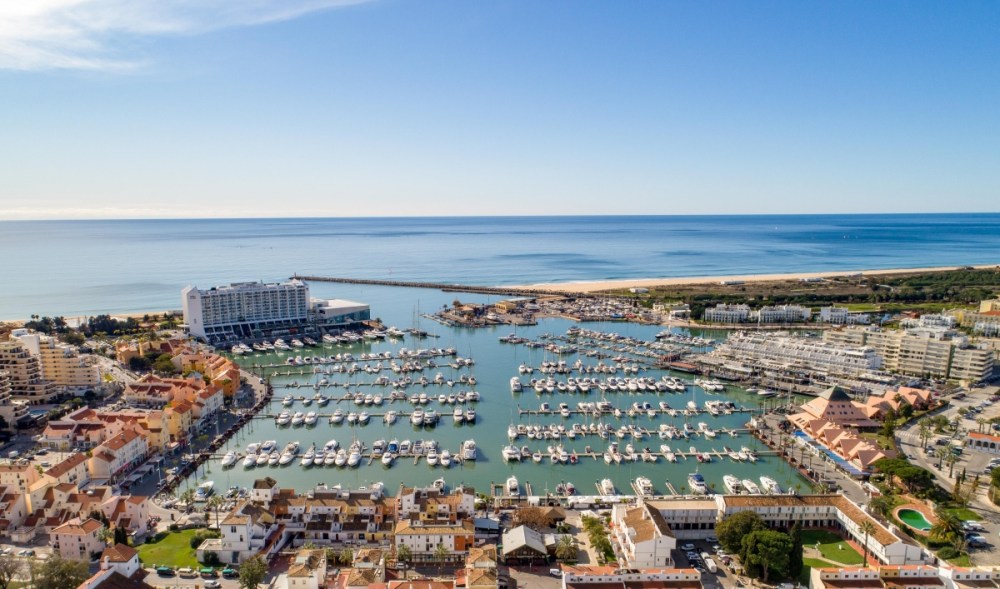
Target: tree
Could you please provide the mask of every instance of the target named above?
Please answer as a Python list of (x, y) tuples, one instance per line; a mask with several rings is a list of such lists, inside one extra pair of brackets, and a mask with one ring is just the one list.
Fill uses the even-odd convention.
[(743, 537), (741, 544), (745, 562), (761, 568), (763, 581), (768, 582), (773, 572), (776, 578), (785, 578), (788, 574), (793, 543), (789, 535), (784, 533), (770, 530), (756, 530)]
[(189, 511), (194, 499), (196, 492), (193, 488), (189, 488), (182, 492), (179, 497), (179, 500), (185, 504), (185, 508)]
[(407, 562), (412, 559), (412, 552), (408, 545), (400, 544), (396, 549), (396, 555), (397, 561)]
[(803, 548), (801, 534), (801, 525), (797, 521), (790, 530), (789, 536), (792, 541), (792, 550), (790, 555), (788, 575), (792, 578), (798, 578), (804, 566), (803, 559)]
[(980, 417), (976, 419), (977, 426), (977, 431), (981, 433), (983, 428), (986, 424), (987, 422), (985, 418), (981, 417)]
[(120, 544), (128, 545), (129, 541), (128, 534), (128, 530), (123, 526), (116, 526), (114, 529), (114, 536), (113, 541), (115, 545)]
[(107, 526), (103, 526), (98, 532), (98, 537), (105, 545), (112, 541), (114, 537), (114, 533), (112, 529)]
[(559, 538), (555, 547), (555, 554), (558, 559), (563, 560), (575, 560), (577, 557), (577, 548), (573, 536), (565, 535)]
[(893, 502), (891, 498), (885, 495), (874, 497), (869, 501), (869, 509), (874, 513), (885, 518), (893, 506)]
[(215, 511), (216, 529), (219, 529), (219, 512), (223, 505), (225, 505), (226, 501), (221, 495), (213, 495), (207, 500), (206, 509)]
[(887, 438), (892, 438), (895, 430), (896, 414), (894, 410), (890, 408), (886, 413), (883, 421), (882, 434)]
[(931, 423), (926, 419), (922, 419), (918, 424), (918, 430), (919, 436), (921, 440), (922, 445), (922, 449), (926, 450), (927, 443), (932, 434), (932, 428)]
[(444, 562), (447, 558), (449, 554), (448, 549), (444, 545), (439, 543), (435, 548), (434, 553), (434, 558), (439, 562)]
[(964, 537), (961, 520), (951, 512), (938, 511), (936, 514), (938, 522), (932, 525), (929, 535), (931, 539), (948, 543), (958, 548)]
[(338, 557), (339, 562), (343, 565), (349, 565), (353, 564), (354, 556), (352, 549), (345, 547), (340, 550)]
[(257, 589), (257, 587), (265, 578), (267, 574), (267, 563), (261, 555), (255, 555), (243, 563), (239, 569), (239, 586), (243, 589)]
[(48, 589), (75, 589), (89, 577), (89, 563), (84, 560), (75, 560), (65, 559), (54, 553), (50, 558), (43, 561), (34, 561), (31, 565), (31, 571), (33, 582), (33, 586)]
[(765, 529), (766, 527), (763, 521), (757, 513), (750, 511), (742, 511), (724, 518), (717, 526), (716, 533), (720, 543), (729, 553), (741, 553), (742, 540), (752, 532)]
[(19, 557), (17, 557), (11, 554), (0, 555), (0, 589), (8, 589), (12, 581), (23, 572), (25, 561)]
[(530, 507), (528, 508), (522, 508), (515, 511), (513, 519), (513, 525), (516, 526), (524, 525), (536, 531), (540, 531), (551, 527), (553, 522), (552, 518), (548, 515), (546, 510), (538, 507)]
[(869, 545), (868, 541), (871, 534), (875, 533), (876, 527), (871, 520), (866, 519), (860, 524), (859, 529), (864, 535), (864, 539), (863, 549), (864, 551), (863, 564), (866, 568), (868, 565), (868, 561)]

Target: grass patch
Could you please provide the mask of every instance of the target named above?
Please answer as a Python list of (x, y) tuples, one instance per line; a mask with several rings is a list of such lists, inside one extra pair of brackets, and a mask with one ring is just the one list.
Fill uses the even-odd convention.
[(947, 559), (949, 563), (958, 567), (972, 567), (971, 559), (968, 553), (964, 553), (958, 557), (951, 559)]
[(967, 508), (963, 507), (958, 507), (954, 508), (946, 508), (942, 510), (946, 513), (954, 514), (959, 519), (963, 521), (978, 521), (982, 519), (978, 514)]
[(813, 558), (803, 558), (803, 567), (798, 580), (803, 586), (808, 587), (810, 579), (811, 569), (816, 568), (826, 568), (835, 567), (835, 564), (823, 559)]
[(859, 565), (863, 563), (863, 556), (844, 540), (835, 534), (824, 530), (804, 530), (802, 534), (802, 546), (815, 547), (819, 543), (819, 551), (825, 559), (845, 565)]
[(137, 548), (140, 560), (144, 564), (150, 566), (157, 566), (162, 565), (177, 568), (187, 567), (196, 568), (200, 566), (196, 558), (196, 550), (190, 547), (191, 538), (198, 532), (197, 528), (175, 532), (161, 533)]

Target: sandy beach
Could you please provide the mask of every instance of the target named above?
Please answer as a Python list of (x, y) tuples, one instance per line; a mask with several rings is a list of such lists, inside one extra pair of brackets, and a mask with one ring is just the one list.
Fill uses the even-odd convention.
[[(882, 276), (898, 274), (928, 273), (954, 270), (965, 266), (949, 266), (945, 267), (878, 269), (871, 269), (847, 271), (809, 272), (794, 273), (690, 277), (642, 278), (613, 280), (569, 282), (561, 283), (544, 283), (511, 287), (558, 292), (578, 292), (585, 293), (624, 289), (636, 287), (649, 288), (660, 286), (681, 285), (718, 284), (725, 282), (767, 282), (831, 278), (858, 275), (869, 275)], [(997, 268), (997, 265), (971, 266), (978, 269)]]

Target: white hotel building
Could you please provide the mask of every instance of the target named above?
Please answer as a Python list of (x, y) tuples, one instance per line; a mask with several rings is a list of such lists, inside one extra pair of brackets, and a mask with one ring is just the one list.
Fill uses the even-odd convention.
[(244, 282), (202, 290), (190, 285), (182, 290), (182, 305), (184, 321), (191, 335), (211, 341), (223, 341), (259, 337), (274, 331), (300, 328), (309, 325), (324, 327), (341, 327), (370, 319), (369, 305), (349, 301), (309, 299), (309, 286), (298, 279), (281, 283)]

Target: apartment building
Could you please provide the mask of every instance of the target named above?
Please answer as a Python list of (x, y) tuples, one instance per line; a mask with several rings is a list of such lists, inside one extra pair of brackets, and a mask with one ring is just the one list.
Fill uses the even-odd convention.
[(99, 533), (103, 526), (99, 521), (89, 518), (82, 520), (77, 518), (55, 528), (51, 534), (54, 547), (62, 558), (76, 560), (90, 560), (92, 554), (102, 554), (106, 544), (100, 539)]
[(109, 439), (93, 449), (92, 454), (88, 461), (88, 469), (91, 479), (105, 481), (126, 474), (145, 461), (149, 454), (149, 448), (146, 438), (134, 429), (128, 429), (118, 435)]
[(612, 516), (612, 531), (629, 568), (643, 568), (668, 567), (672, 566), (671, 551), (677, 546), (677, 540), (670, 527), (658, 508), (645, 501), (634, 507), (618, 504), (613, 507)]
[(680, 540), (701, 540), (714, 535), (718, 517), (718, 506), (713, 498), (695, 498), (680, 496), (679, 497), (644, 501), (647, 506), (658, 511), (671, 530), (673, 535)]
[(880, 330), (849, 328), (844, 330), (831, 331), (824, 334), (824, 340), (830, 343), (851, 340), (873, 348), (882, 359), (885, 369), (907, 375), (977, 382), (988, 378), (993, 374), (994, 360), (993, 351), (971, 346), (966, 338), (957, 336), (952, 337), (945, 333), (934, 333), (926, 331)]
[(730, 334), (728, 338), (707, 356), (763, 367), (772, 367), (776, 369), (800, 367), (813, 371), (839, 375), (854, 376), (858, 374), (879, 370), (882, 362), (875, 349), (868, 347), (859, 347), (835, 344), (810, 338), (751, 332), (736, 332)]
[(18, 339), (30, 353), (39, 359), (42, 379), (52, 382), (56, 386), (81, 392), (95, 389), (100, 383), (99, 367), (93, 357), (80, 355), (76, 347), (60, 343), (57, 339), (43, 334), (31, 333), (23, 329), (12, 331), (12, 337)]
[(755, 313), (756, 319), (763, 324), (788, 323), (806, 322), (811, 319), (812, 313), (810, 308), (797, 305), (764, 306)]
[(818, 319), (820, 322), (837, 325), (845, 325), (868, 324), (871, 320), (870, 314), (864, 313), (851, 312), (847, 307), (842, 307), (831, 306), (827, 307), (822, 307), (819, 312)]
[(26, 499), (26, 494), (16, 487), (10, 486), (0, 486), (0, 537), (5, 536), (9, 538), (12, 532), (22, 525), (29, 513), (28, 505)]
[(280, 529), (274, 516), (266, 509), (248, 502), (242, 502), (220, 522), (220, 530), (222, 534), (221, 538), (206, 539), (197, 549), (198, 560), (203, 560), (206, 552), (214, 552), (219, 558), (221, 562), (236, 565), (260, 553), (267, 553), (276, 546), (276, 540)]
[(475, 511), (475, 493), (473, 488), (461, 486), (452, 493), (445, 494), (435, 488), (406, 488), (402, 489), (396, 500), (397, 504), (397, 518), (415, 519), (422, 521), (445, 521), (453, 524), (464, 518), (474, 517)]
[(30, 404), (26, 401), (12, 399), (12, 388), (10, 376), (7, 372), (0, 371), (0, 418), (3, 422), (0, 426), (9, 431), (13, 431), (19, 421), (25, 419), (28, 415)]
[(719, 303), (713, 308), (706, 308), (703, 315), (704, 322), (729, 324), (742, 323), (749, 321), (751, 313), (750, 306), (743, 304), (727, 304)]
[(43, 378), (40, 359), (29, 351), (20, 340), (14, 339), (0, 342), (0, 372), (6, 373), (9, 381), (11, 399), (22, 400), (34, 405), (48, 403), (59, 393), (55, 384)]
[(296, 553), (286, 573), (287, 589), (324, 589), (327, 571), (327, 559), (325, 550), (315, 550), (303, 549)]
[(458, 562), (464, 558), (468, 550), (474, 546), (474, 538), (475, 534), (474, 525), (471, 519), (466, 519), (454, 524), (445, 524), (441, 523), (425, 524), (419, 521), (402, 520), (396, 523), (394, 531), (395, 545), (397, 549), (402, 546), (408, 547), (414, 561), (439, 561), (438, 551), (441, 551), (446, 561)]
[(702, 574), (696, 569), (660, 568), (651, 568), (641, 570), (624, 568), (613, 566), (575, 565), (577, 566), (561, 565), (562, 589), (607, 589), (611, 588), (632, 589), (644, 589), (653, 587), (675, 589), (702, 589)]

